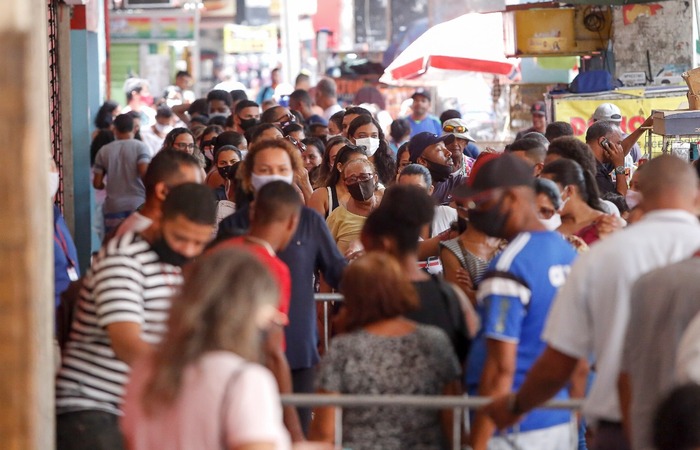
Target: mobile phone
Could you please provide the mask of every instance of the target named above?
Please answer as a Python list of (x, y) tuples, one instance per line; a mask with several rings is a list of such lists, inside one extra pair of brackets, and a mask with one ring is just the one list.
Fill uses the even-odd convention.
[(610, 148), (610, 142), (607, 138), (603, 138), (602, 142), (601, 140), (601, 145), (604, 149), (609, 150)]

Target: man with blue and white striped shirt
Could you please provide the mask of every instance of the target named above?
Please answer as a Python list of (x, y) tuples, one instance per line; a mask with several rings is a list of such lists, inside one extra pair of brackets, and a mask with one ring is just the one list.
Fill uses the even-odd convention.
[[(540, 336), (552, 302), (558, 289), (565, 281), (576, 253), (572, 246), (558, 233), (547, 230), (537, 217), (535, 205), (534, 180), (530, 166), (512, 154), (506, 154), (485, 163), (472, 177), (470, 185), (457, 188), (453, 194), (461, 206), (469, 210), (469, 224), (491, 236), (503, 238), (509, 241), (508, 247), (492, 261), (477, 291), (477, 306), (481, 320), (481, 328), (474, 341), (467, 365), (467, 386), (471, 394), (489, 396), (505, 394), (519, 388), (532, 365), (546, 347)], [(526, 416), (516, 434), (510, 430), (505, 436), (494, 436), (495, 427), (488, 417), (478, 413), (473, 420), (471, 438), (473, 448), (479, 450), (507, 448), (514, 443), (521, 450), (555, 450), (571, 448), (572, 439), (571, 416), (568, 411), (536, 411)], [(563, 389), (557, 396), (566, 399), (568, 395)]]
[(108, 242), (97, 255), (84, 280), (63, 359), (56, 383), (57, 433), (57, 449), (123, 449), (123, 445), (118, 423), (124, 386), (129, 376), (129, 368), (132, 363), (149, 352), (165, 333), (171, 298), (182, 284), (182, 266), (190, 259), (199, 255), (210, 240), (216, 216), (216, 201), (209, 187), (193, 183), (186, 183), (171, 189), (162, 206), (162, 217), (159, 223), (139, 234), (129, 232)]

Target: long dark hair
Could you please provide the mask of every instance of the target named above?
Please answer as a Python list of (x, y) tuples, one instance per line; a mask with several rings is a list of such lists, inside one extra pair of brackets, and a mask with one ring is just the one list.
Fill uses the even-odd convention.
[(543, 175), (551, 174), (554, 181), (564, 187), (571, 185), (576, 186), (581, 197), (591, 208), (605, 212), (600, 201), (600, 196), (596, 181), (593, 175), (590, 171), (584, 169), (576, 162), (570, 159), (561, 158), (544, 166), (541, 173)]
[(364, 148), (349, 144), (348, 144), (339, 150), (336, 156), (336, 161), (334, 166), (330, 172), (326, 182), (326, 187), (334, 186), (341, 180), (341, 172), (337, 169), (338, 164), (344, 165), (344, 164), (353, 159), (358, 159), (353, 156), (358, 155), (366, 156)]
[(185, 369), (208, 352), (220, 350), (231, 352), (245, 359), (256, 361), (259, 357), (260, 347), (258, 330), (253, 318), (263, 305), (275, 305), (279, 294), (276, 282), (258, 259), (244, 251), (232, 249), (218, 249), (193, 264), (186, 273), (181, 292), (173, 301), (168, 324), (168, 332), (153, 356), (153, 371), (142, 400), (147, 414), (154, 414), (159, 407), (167, 407), (175, 401), (180, 393)]
[(396, 163), (393, 154), (389, 148), (382, 128), (378, 122), (370, 115), (359, 115), (349, 124), (347, 134), (349, 138), (354, 139), (354, 134), (359, 127), (369, 124), (373, 124), (377, 129), (380, 143), (379, 147), (372, 157), (370, 157), (377, 170), (377, 174), (381, 183), (386, 185), (393, 181), (396, 175)]
[(94, 121), (96, 128), (100, 130), (108, 129), (112, 125), (113, 121), (113, 115), (114, 111), (119, 107), (118, 103), (112, 100), (106, 100), (102, 105), (97, 112)]
[(318, 179), (323, 181), (325, 186), (332, 186), (326, 183), (330, 174), (335, 168), (330, 160), (330, 149), (335, 146), (339, 144), (348, 145), (346, 144), (351, 144), (349, 140), (342, 136), (335, 136), (327, 141), (325, 146), (325, 150), (322, 157), (322, 161), (319, 170)]

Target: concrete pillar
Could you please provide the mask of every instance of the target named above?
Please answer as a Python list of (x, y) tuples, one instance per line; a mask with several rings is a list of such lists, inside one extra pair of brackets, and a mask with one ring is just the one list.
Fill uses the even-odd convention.
[(0, 166), (3, 172), (0, 182), (0, 259), (3, 263), (0, 272), (0, 403), (0, 438), (2, 448), (37, 450), (54, 448), (54, 418), (52, 325), (53, 297), (52, 211), (47, 186), (50, 152), (49, 129), (47, 46), (47, 4), (45, 0), (3, 0), (0, 21), (0, 89), (3, 94), (3, 106), (0, 110), (0, 130), (6, 151), (0, 152)]
[(91, 188), (90, 175), (90, 148), (94, 117), (100, 106), (100, 70), (97, 25), (97, 0), (92, 0), (88, 6), (74, 6), (71, 23), (70, 40), (70, 70), (71, 122), (72, 145), (65, 150), (71, 154), (73, 173), (73, 202), (74, 238), (82, 272), (89, 267), (90, 256), (93, 250), (99, 248), (99, 241), (93, 230), (94, 193)]

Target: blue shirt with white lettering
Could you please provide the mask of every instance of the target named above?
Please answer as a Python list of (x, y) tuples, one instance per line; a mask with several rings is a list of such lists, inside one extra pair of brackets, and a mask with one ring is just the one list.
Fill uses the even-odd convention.
[[(559, 233), (548, 231), (520, 233), (505, 250), (492, 261), (477, 293), (478, 311), (480, 315), (482, 326), (474, 341), (467, 365), (466, 379), (469, 392), (476, 395), (487, 355), (486, 340), (491, 339), (517, 344), (516, 368), (512, 390), (517, 391), (525, 380), (527, 373), (544, 350), (546, 345), (541, 336), (548, 313), (557, 291), (564, 283), (576, 254), (575, 250)], [(520, 431), (536, 430), (568, 422), (571, 412), (563, 410), (547, 410), (537, 409), (526, 416), (519, 426)], [(561, 390), (555, 398), (568, 399), (567, 391)]]

